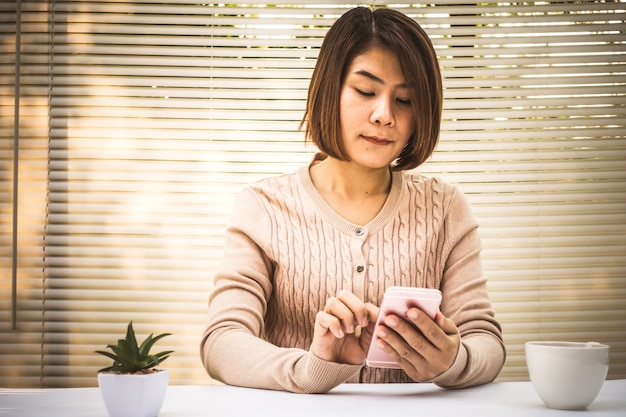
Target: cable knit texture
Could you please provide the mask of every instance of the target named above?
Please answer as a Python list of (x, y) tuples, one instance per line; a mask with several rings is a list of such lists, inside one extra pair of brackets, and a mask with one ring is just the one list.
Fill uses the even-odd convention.
[(490, 304), (480, 261), (481, 244), (477, 232), (477, 223), (466, 198), (457, 188), (437, 178), (427, 178), (412, 172), (394, 172), (389, 196), (379, 214), (367, 225), (359, 226), (346, 221), (329, 206), (315, 188), (306, 165), (296, 172), (263, 180), (246, 187), (237, 198), (227, 233), (223, 266), (215, 275), (215, 288), (210, 297), (209, 320), (202, 339), (201, 354), (203, 363), (211, 376), (228, 384), (300, 392), (325, 392), (344, 382), (413, 382), (403, 371), (324, 362), (309, 352), (316, 313), (324, 307), (326, 300), (345, 287), (365, 301), (379, 305), (386, 287), (395, 285), (441, 289), (444, 295), (441, 311), (456, 323), (462, 338), (462, 344), (452, 367), (432, 381), (444, 387), (457, 388), (489, 382), (497, 376), (503, 364), (505, 355), (500, 329)]

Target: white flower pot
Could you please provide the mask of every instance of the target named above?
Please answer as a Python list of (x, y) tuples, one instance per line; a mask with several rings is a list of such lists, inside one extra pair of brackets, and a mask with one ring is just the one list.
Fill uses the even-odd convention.
[(161, 408), (169, 382), (169, 370), (160, 370), (156, 372), (145, 374), (128, 374), (98, 373), (98, 382), (102, 397), (110, 417), (157, 417)]

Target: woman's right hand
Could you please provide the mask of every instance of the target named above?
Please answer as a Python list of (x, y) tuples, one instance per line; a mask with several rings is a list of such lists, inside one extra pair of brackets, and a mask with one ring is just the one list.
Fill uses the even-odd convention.
[(311, 352), (321, 359), (332, 362), (357, 365), (364, 363), (371, 340), (378, 311), (377, 307), (369, 303), (365, 303), (348, 290), (341, 290), (336, 297), (332, 297), (327, 300), (324, 310), (317, 313), (314, 328), (313, 340), (310, 348)]

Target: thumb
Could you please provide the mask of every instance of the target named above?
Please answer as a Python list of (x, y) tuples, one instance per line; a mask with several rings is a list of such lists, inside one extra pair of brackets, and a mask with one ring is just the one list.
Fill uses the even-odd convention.
[(452, 334), (457, 333), (458, 330), (456, 326), (452, 320), (444, 316), (441, 312), (442, 311), (438, 311), (435, 317), (435, 321), (438, 326), (447, 334)]

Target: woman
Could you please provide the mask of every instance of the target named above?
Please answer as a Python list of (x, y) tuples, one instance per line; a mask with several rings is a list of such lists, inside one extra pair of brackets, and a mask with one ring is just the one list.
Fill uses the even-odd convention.
[[(223, 267), (215, 275), (215, 288), (210, 297), (209, 319), (201, 344), (202, 361), (211, 377), (232, 385), (310, 393), (325, 392), (344, 382), (432, 382), (451, 389), (491, 382), (501, 370), (505, 356), (500, 327), (490, 305), (480, 259), (481, 248), (476, 221), (466, 198), (458, 189), (441, 180), (406, 171), (422, 164), (432, 153), (438, 140), (442, 107), (442, 87), (437, 58), (429, 38), (415, 21), (392, 9), (355, 8), (341, 16), (330, 29), (322, 45), (311, 81), (304, 120), (306, 135), (321, 151), (310, 164), (295, 172), (250, 184), (237, 198), (227, 233)], [(390, 315), (380, 326), (374, 327), (385, 288), (393, 285), (438, 288), (443, 294), (441, 310), (433, 320), (417, 308), (410, 309), (406, 317)], [(380, 339), (379, 346), (401, 365), (402, 369), (369, 368), (364, 362), (374, 331)]]

